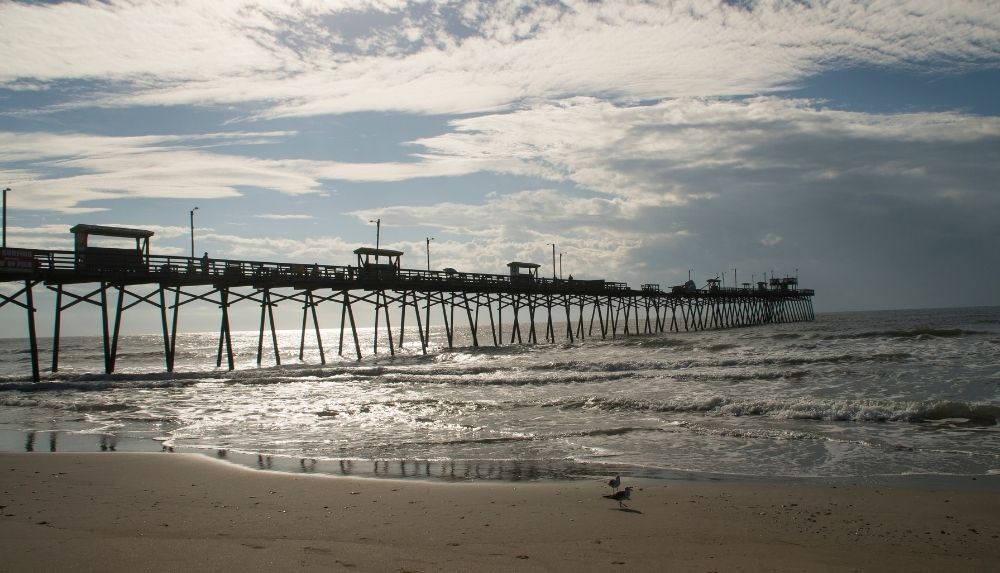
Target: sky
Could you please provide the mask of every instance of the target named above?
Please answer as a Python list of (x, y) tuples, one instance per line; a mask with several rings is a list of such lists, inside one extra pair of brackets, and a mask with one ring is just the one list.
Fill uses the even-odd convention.
[[(192, 208), (197, 253), (217, 258), (347, 265), (356, 247), (374, 245), (380, 218), (380, 246), (404, 251), (403, 267), (425, 268), (428, 237), (432, 267), (502, 274), (508, 261), (534, 261), (550, 275), (554, 243), (565, 275), (665, 286), (720, 276), (729, 286), (770, 275), (799, 277), (819, 312), (1000, 304), (1000, 17), (995, 0), (527, 1), (402, 0), (272, 1), (109, 0), (82, 2), (0, 2), (0, 186), (8, 187), (7, 237), (10, 248), (73, 249), (69, 227), (80, 223), (153, 229), (152, 253), (189, 255)], [(21, 336), (24, 328), (0, 308), (0, 335)]]

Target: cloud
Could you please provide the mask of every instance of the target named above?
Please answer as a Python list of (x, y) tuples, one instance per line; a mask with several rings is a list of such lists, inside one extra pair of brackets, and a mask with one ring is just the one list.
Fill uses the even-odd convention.
[(7, 24), (2, 40), (3, 69), (0, 81), (15, 87), (80, 79), (105, 83), (103, 93), (70, 98), (75, 105), (110, 106), (259, 103), (263, 117), (304, 116), (371, 110), (423, 113), (479, 113), (501, 110), (543, 99), (588, 95), (621, 102), (679, 97), (750, 95), (780, 90), (826, 69), (859, 65), (896, 66), (947, 71), (993, 67), (1000, 54), (1000, 15), (989, 0), (946, 3), (893, 0), (803, 2), (770, 0), (748, 3), (665, 0), (657, 2), (398, 2), (119, 2), (41, 5), (11, 3), (0, 6), (0, 20)]
[(55, 224), (48, 224), (30, 227), (14, 225), (9, 225), (7, 229), (8, 244), (13, 247), (18, 248), (64, 250), (74, 250), (73, 236), (69, 231), (71, 225)]
[[(416, 141), (423, 161), (440, 164), (455, 160), (481, 162), (486, 170), (571, 182), (580, 188), (630, 200), (617, 208), (627, 211), (706, 200), (763, 181), (782, 187), (801, 182), (838, 182), (859, 176), (875, 179), (904, 177), (925, 182), (951, 178), (950, 187), (969, 187), (964, 183), (997, 174), (997, 168), (987, 159), (1000, 142), (1000, 118), (950, 113), (875, 114), (824, 109), (811, 100), (760, 97), (743, 100), (691, 98), (670, 100), (651, 105), (624, 106), (589, 98), (575, 98), (519, 111), (452, 120), (452, 132)], [(964, 169), (956, 170), (953, 161), (960, 161)]]
[(212, 147), (231, 144), (244, 145), (276, 140), (289, 134), (282, 132), (221, 134), (120, 137), (42, 133), (0, 133), (6, 144), (0, 152), (0, 161), (13, 166), (0, 172), (5, 181), (11, 175), (28, 180), (17, 183), (17, 193), (10, 195), (13, 208), (58, 211), (64, 213), (84, 213), (104, 210), (97, 202), (111, 199), (156, 197), (202, 199), (239, 197), (239, 186), (266, 188), (291, 195), (320, 193), (322, 184), (314, 177), (300, 173), (295, 160), (265, 160), (240, 155), (211, 152)]
[(265, 214), (261, 215), (255, 215), (256, 219), (257, 218), (276, 220), (304, 220), (315, 219), (315, 217), (311, 215), (301, 214)]
[(347, 264), (353, 260), (352, 252), (357, 246), (338, 237), (319, 236), (304, 239), (278, 238), (255, 234), (251, 236), (215, 233), (207, 233), (200, 236), (201, 241), (219, 246), (218, 253), (213, 250), (210, 255), (214, 257), (268, 261), (318, 263), (325, 264)]
[(779, 235), (772, 233), (767, 233), (761, 238), (760, 243), (767, 247), (771, 247), (776, 245), (782, 241), (783, 237)]
[[(940, 198), (961, 202), (988, 200), (988, 181), (1000, 176), (993, 160), (1000, 141), (1000, 118), (954, 113), (873, 114), (825, 109), (811, 100), (760, 97), (743, 100), (693, 98), (673, 99), (649, 105), (622, 105), (583, 97), (536, 105), (522, 110), (452, 120), (446, 133), (409, 142), (412, 161), (359, 163), (330, 161), (256, 158), (226, 152), (225, 145), (290, 141), (295, 132), (251, 132), (181, 136), (108, 137), (73, 134), (0, 134), (6, 141), (0, 159), (12, 167), (0, 173), (5, 179), (33, 174), (36, 180), (19, 183), (11, 198), (13, 207), (80, 213), (102, 209), (99, 200), (162, 197), (199, 199), (239, 197), (241, 186), (268, 189), (289, 195), (322, 194), (334, 181), (395, 182), (434, 177), (455, 177), (478, 173), (496, 173), (535, 178), (597, 195), (562, 197), (550, 190), (496, 199), (494, 207), (509, 210), (524, 221), (542, 220), (587, 226), (606, 220), (629, 222), (648, 210), (676, 207), (758, 189), (799, 186), (849, 195), (848, 182), (865, 181), (866, 194), (905, 192), (893, 182), (909, 181), (906, 193), (910, 201)], [(466, 205), (441, 206), (448, 219), (410, 207), (400, 208), (475, 234), (487, 233), (489, 226), (472, 229), (465, 222), (489, 213), (469, 213)]]

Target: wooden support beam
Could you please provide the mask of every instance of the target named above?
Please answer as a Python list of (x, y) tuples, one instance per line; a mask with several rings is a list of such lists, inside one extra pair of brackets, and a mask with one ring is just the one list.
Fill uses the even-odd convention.
[(217, 367), (221, 366), (223, 346), (225, 346), (228, 362), (228, 368), (230, 371), (234, 370), (234, 359), (232, 346), (229, 316), (229, 308), (230, 304), (229, 297), (230, 292), (227, 287), (219, 288), (221, 311), (221, 318), (220, 335), (217, 362)]
[(56, 297), (54, 313), (54, 324), (51, 371), (54, 373), (58, 371), (59, 361), (59, 355), (61, 335), (61, 319), (62, 303), (63, 285), (59, 283), (56, 289)]
[(36, 383), (40, 382), (40, 374), (38, 349), (35, 319), (34, 315), (36, 311), (33, 298), (33, 288), (38, 282), (28, 279), (24, 281), (25, 302), (25, 306), (27, 313), (27, 320), (29, 344), (29, 350), (31, 359), (32, 377), (32, 381)]

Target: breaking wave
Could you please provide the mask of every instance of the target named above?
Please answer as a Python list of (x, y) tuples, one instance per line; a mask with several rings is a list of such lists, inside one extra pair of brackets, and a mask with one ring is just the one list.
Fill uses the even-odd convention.
[(988, 332), (956, 328), (948, 329), (925, 327), (911, 329), (867, 331), (819, 336), (822, 340), (839, 340), (881, 338), (910, 338), (933, 337), (937, 338), (982, 335), (992, 334)]
[(991, 404), (944, 401), (906, 402), (876, 401), (826, 401), (734, 400), (719, 396), (695, 400), (664, 401), (629, 398), (591, 397), (585, 400), (573, 400), (550, 403), (546, 406), (567, 409), (596, 409), (610, 411), (693, 412), (724, 416), (761, 416), (786, 419), (861, 422), (922, 422), (946, 419), (961, 419), (977, 425), (990, 426), (1000, 423), (1000, 406)]

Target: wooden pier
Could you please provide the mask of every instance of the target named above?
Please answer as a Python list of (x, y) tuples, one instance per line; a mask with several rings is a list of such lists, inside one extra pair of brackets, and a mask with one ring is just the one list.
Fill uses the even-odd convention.
[[(358, 305), (374, 309), (375, 333), (371, 352), (378, 353), (381, 329), (390, 355), (403, 346), (408, 316), (415, 324), (420, 351), (427, 353), (431, 319), (439, 315), (451, 348), (458, 328), (467, 329), (473, 345), (532, 344), (599, 337), (728, 328), (814, 320), (811, 289), (799, 289), (795, 278), (788, 277), (736, 288), (720, 287), (715, 279), (699, 290), (692, 282), (664, 290), (652, 283), (635, 290), (622, 282), (540, 278), (537, 263), (511, 262), (506, 275), (406, 269), (400, 263), (403, 253), (386, 249), (359, 248), (355, 265), (323, 265), (150, 255), (148, 242), (151, 231), (78, 225), (76, 251), (4, 249), (0, 258), (0, 282), (20, 283), (13, 295), (0, 294), (0, 308), (9, 304), (26, 310), (33, 380), (41, 379), (33, 291), (41, 285), (55, 294), (51, 371), (58, 371), (61, 314), (80, 304), (100, 307), (105, 372), (114, 372), (121, 324), (127, 311), (144, 304), (159, 309), (166, 371), (174, 370), (178, 314), (184, 306), (197, 301), (209, 302), (220, 309), (217, 366), (235, 367), (229, 317), (233, 305), (252, 303), (260, 308), (257, 364), (263, 361), (265, 334), (269, 332), (275, 363), (281, 363), (272, 307), (289, 301), (303, 308), (299, 359), (304, 357), (307, 330), (313, 329), (321, 364), (327, 362), (316, 308), (327, 302), (341, 312), (337, 354), (344, 355), (346, 333), (351, 332), (349, 353), (363, 358), (354, 312)], [(87, 234), (135, 238), (136, 250), (96, 248), (87, 245)], [(393, 315), (400, 319), (394, 333)], [(555, 332), (561, 322), (566, 332)], [(506, 331), (502, 318), (510, 320)]]

